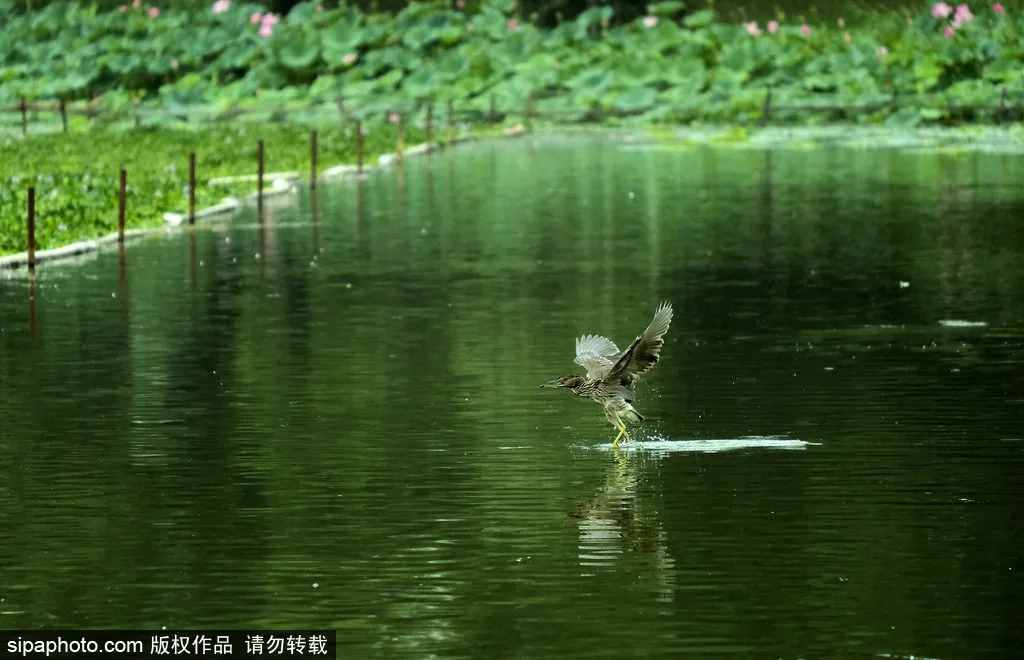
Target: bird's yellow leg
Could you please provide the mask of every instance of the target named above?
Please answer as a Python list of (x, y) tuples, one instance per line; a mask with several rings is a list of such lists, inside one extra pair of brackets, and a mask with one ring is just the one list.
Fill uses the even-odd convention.
[(625, 437), (627, 443), (630, 439), (625, 425), (622, 421), (620, 417), (616, 416), (616, 425), (619, 430), (619, 432), (612, 444), (613, 448), (617, 448), (619, 446), (621, 438)]
[(619, 446), (619, 442), (625, 433), (623, 427), (620, 425), (618, 434), (613, 441), (612, 446), (613, 449), (617, 449)]

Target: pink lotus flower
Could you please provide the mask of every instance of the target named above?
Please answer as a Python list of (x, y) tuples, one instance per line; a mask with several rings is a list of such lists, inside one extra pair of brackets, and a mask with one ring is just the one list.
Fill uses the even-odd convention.
[(519, 21), (515, 18), (509, 18), (506, 23), (507, 29), (511, 32), (516, 32), (519, 28)]
[(268, 13), (263, 15), (262, 20), (262, 25), (269, 25), (272, 27), (279, 23), (280, 19), (278, 15), (272, 13)]
[(648, 15), (643, 18), (642, 21), (643, 26), (648, 29), (651, 29), (657, 26), (658, 22), (658, 18), (656, 16), (652, 16)]
[(251, 15), (249, 20), (251, 24), (255, 25), (260, 23), (262, 19), (262, 13), (256, 12)]
[(219, 14), (224, 12), (229, 9), (231, 4), (230, 0), (218, 0), (212, 5), (212, 10), (214, 14)]
[(157, 18), (160, 14), (160, 9), (156, 7), (151, 7), (146, 11), (150, 18)]
[(806, 38), (811, 35), (811, 28), (806, 23), (801, 26), (800, 31), (801, 35)]
[(748, 33), (751, 37), (757, 37), (761, 35), (761, 31), (757, 22), (756, 21), (752, 21), (744, 24), (744, 28)]
[(767, 31), (772, 34), (778, 33), (779, 28), (779, 24), (777, 20), (772, 20), (767, 23)]
[(953, 21), (953, 26), (957, 28), (971, 21), (974, 17), (968, 5), (964, 4), (959, 4), (956, 9)]
[(932, 16), (937, 19), (945, 19), (952, 13), (953, 9), (951, 6), (944, 2), (938, 2), (933, 4), (931, 12)]
[(389, 112), (388, 117), (388, 121), (393, 124), (396, 124), (400, 123), (401, 119), (400, 115), (396, 112)]
[(955, 36), (955, 29), (952, 25), (947, 25), (943, 31), (944, 38), (951, 39)]
[(273, 33), (273, 25), (268, 23), (262, 23), (259, 29), (258, 33), (263, 39), (271, 37)]
[(883, 60), (888, 56), (889, 50), (884, 46), (878, 46), (876, 53), (878, 59)]
[(992, 5), (992, 11), (997, 14), (1005, 15), (1005, 8), (1002, 3), (996, 3)]
[(133, 0), (132, 5), (130, 5), (134, 8), (140, 8), (141, 6), (141, 0)]
[(350, 66), (356, 62), (358, 58), (357, 53), (348, 53), (343, 56), (342, 61), (346, 66)]

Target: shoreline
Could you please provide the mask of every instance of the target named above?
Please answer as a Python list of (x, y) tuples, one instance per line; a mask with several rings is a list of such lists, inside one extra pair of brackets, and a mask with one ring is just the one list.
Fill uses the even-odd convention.
[[(564, 134), (606, 132), (624, 133), (626, 144), (728, 148), (745, 149), (832, 147), (871, 149), (895, 149), (912, 152), (978, 153), (992, 155), (1024, 156), (1024, 124), (1011, 124), (1005, 126), (993, 125), (945, 127), (920, 127), (901, 129), (882, 126), (844, 125), (776, 127), (704, 126), (560, 126), (556, 129)], [(36, 263), (60, 261), (91, 252), (118, 240), (117, 232), (36, 252)], [(292, 192), (306, 180), (296, 171), (268, 173), (265, 180), (269, 185), (263, 197), (274, 197)], [(164, 226), (125, 230), (125, 242), (187, 225), (187, 215), (173, 210), (162, 213)], [(196, 211), (196, 220), (232, 213), (258, 197), (253, 191), (241, 198), (226, 197), (216, 204)], [(452, 137), (451, 146), (470, 141), (518, 137), (531, 132), (519, 123), (494, 133), (470, 133)], [(356, 176), (356, 166), (347, 162), (327, 167), (318, 176), (318, 181), (336, 181)], [(6, 276), (27, 266), (27, 250), (0, 257), (0, 273)], [(396, 151), (378, 155), (376, 164), (364, 164), (363, 173), (392, 166), (400, 159)], [(414, 144), (403, 150), (402, 157), (426, 154), (445, 147), (440, 142)], [(215, 187), (230, 182), (256, 180), (253, 174), (216, 178), (207, 184)], [(632, 130), (643, 135), (625, 135)], [(543, 133), (553, 127), (541, 127)]]
[[(36, 265), (61, 261), (98, 251), (106, 245), (118, 243), (119, 235), (115, 232), (96, 238), (77, 241), (59, 247), (36, 251), (35, 256)], [(428, 154), (445, 146), (438, 142), (413, 144), (402, 151), (401, 158), (395, 151), (378, 155), (376, 164), (364, 164), (362, 176), (372, 171), (387, 168), (406, 157)], [(167, 211), (162, 214), (164, 226), (126, 229), (124, 235), (124, 243), (160, 233), (165, 233), (181, 227), (188, 227), (188, 215), (175, 211)], [(291, 193), (306, 180), (295, 172), (269, 173), (265, 180), (270, 185), (263, 193), (264, 198), (275, 197)], [(233, 213), (247, 202), (255, 201), (259, 193), (254, 191), (240, 199), (228, 196), (216, 204), (195, 211), (195, 220)], [(494, 134), (470, 134), (455, 136), (450, 140), (450, 147), (466, 142), (488, 139), (519, 137), (526, 134), (526, 129), (519, 124)], [(0, 277), (12, 278), (23, 269), (27, 274), (28, 252), (23, 251), (10, 255), (0, 256)], [(345, 163), (327, 167), (317, 176), (317, 181), (336, 181), (359, 176), (356, 165)], [(239, 175), (230, 177), (220, 177), (220, 181), (256, 179), (251, 175)]]

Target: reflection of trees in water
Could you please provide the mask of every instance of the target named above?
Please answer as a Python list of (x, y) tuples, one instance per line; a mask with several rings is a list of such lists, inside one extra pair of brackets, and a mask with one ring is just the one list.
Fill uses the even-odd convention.
[(649, 493), (644, 493), (641, 487), (646, 466), (644, 459), (616, 452), (606, 472), (604, 483), (594, 496), (578, 504), (576, 510), (570, 515), (578, 521), (578, 551), (579, 563), (587, 573), (599, 571), (603, 567), (613, 567), (629, 553), (653, 572), (659, 595), (671, 599), (675, 590), (676, 575), (675, 562), (669, 551), (666, 534), (659, 516), (657, 508)]

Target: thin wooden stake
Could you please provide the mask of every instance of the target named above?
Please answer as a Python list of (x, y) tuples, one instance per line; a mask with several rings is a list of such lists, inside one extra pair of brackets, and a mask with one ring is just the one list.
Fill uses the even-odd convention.
[(118, 242), (123, 244), (124, 240), (126, 214), (126, 187), (127, 173), (125, 167), (120, 167), (119, 188), (118, 224)]
[(356, 146), (357, 168), (357, 173), (361, 174), (363, 171), (364, 151), (364, 142), (363, 129), (361, 120), (357, 120), (355, 128), (356, 134)]
[(28, 267), (29, 271), (34, 273), (35, 269), (35, 249), (36, 245), (35, 236), (35, 187), (29, 187), (27, 201), (27, 239)]
[(446, 144), (449, 146), (453, 143), (453, 101), (448, 98), (447, 105), (447, 127)]
[(68, 118), (65, 99), (61, 98), (59, 101), (59, 112), (61, 117), (63, 133), (68, 133)]
[(316, 130), (312, 130), (310, 136), (310, 184), (311, 188), (315, 188), (317, 184), (317, 171), (318, 149), (318, 134)]
[(27, 135), (28, 126), (27, 117), (27, 104), (26, 100), (23, 96), (20, 101), (20, 108), (22, 123), (22, 130), (23, 136)]
[(189, 224), (192, 225), (195, 221), (195, 208), (196, 186), (196, 154), (192, 151), (189, 155), (189, 197), (188, 206)]
[(433, 143), (433, 102), (430, 102), (427, 107), (426, 120), (426, 124), (427, 144), (430, 145)]
[(265, 168), (264, 167), (264, 144), (263, 140), (259, 140), (258, 143), (257, 153), (258, 179), (258, 205), (262, 206), (263, 197), (264, 177)]
[(396, 150), (396, 155), (399, 160), (402, 160), (404, 156), (405, 128), (404, 117), (399, 112), (397, 115), (397, 127)]

